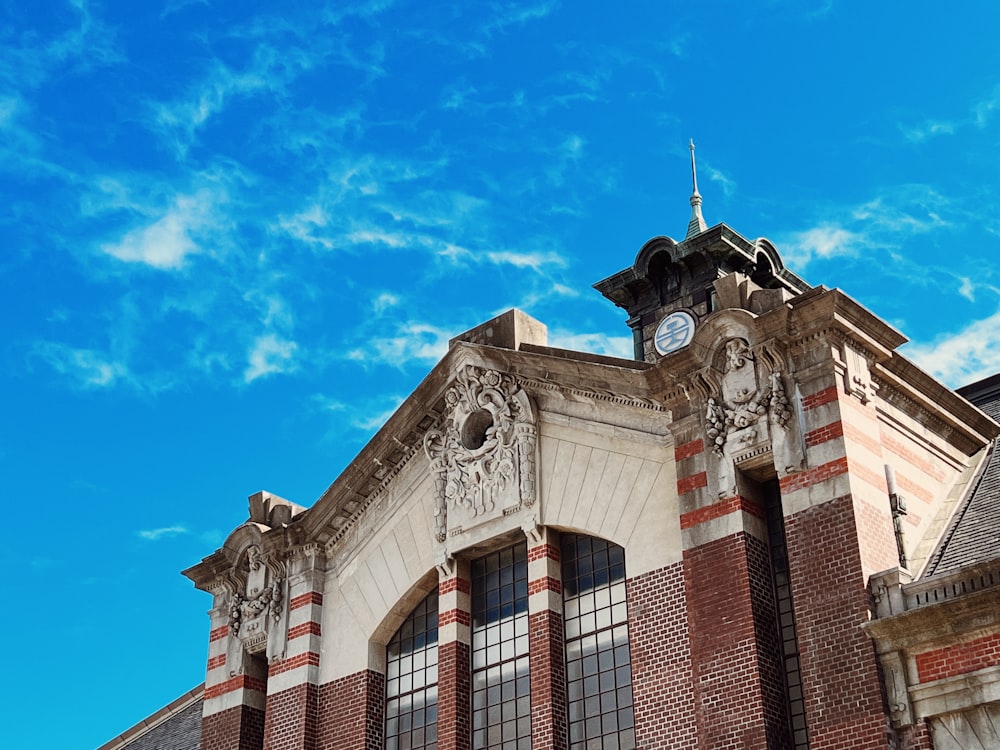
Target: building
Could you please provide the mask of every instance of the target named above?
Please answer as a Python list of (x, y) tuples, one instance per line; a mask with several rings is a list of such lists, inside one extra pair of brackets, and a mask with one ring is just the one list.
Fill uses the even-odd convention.
[(101, 749), (310, 750), (737, 748), (963, 748), (1000, 746), (1000, 460), (993, 451), (1000, 428), (1000, 379), (992, 378), (957, 395), (895, 352), (906, 338), (838, 290), (810, 286), (787, 270), (771, 242), (745, 238), (724, 224), (706, 227), (695, 181), (691, 222), (682, 242), (659, 236), (644, 244), (632, 265), (594, 286), (628, 314), (637, 358), (628, 360), (548, 348), (543, 324), (513, 310), (456, 337), (445, 356), (327, 491), (308, 510), (264, 491), (251, 496), (249, 517), (217, 551), (183, 573), (212, 597), (206, 684)]

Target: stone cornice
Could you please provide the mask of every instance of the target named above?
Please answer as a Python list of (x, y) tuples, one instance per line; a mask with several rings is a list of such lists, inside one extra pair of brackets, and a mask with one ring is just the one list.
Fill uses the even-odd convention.
[(875, 603), (876, 618), (862, 626), (876, 640), (880, 652), (945, 645), (977, 631), (1000, 627), (1000, 557), (979, 564), (966, 566), (958, 570), (914, 581), (907, 581), (905, 575), (897, 571), (889, 571), (872, 577), (871, 586)]

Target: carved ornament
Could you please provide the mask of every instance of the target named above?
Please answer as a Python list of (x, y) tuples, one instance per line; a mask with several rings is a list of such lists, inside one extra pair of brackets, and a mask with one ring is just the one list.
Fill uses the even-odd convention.
[(454, 384), (445, 394), (446, 413), (442, 426), (428, 431), (424, 438), (424, 449), (430, 461), (435, 484), (435, 538), (442, 544), (449, 535), (461, 533), (463, 529), (533, 505), (535, 501), (535, 463), (537, 432), (532, 406), (523, 388), (511, 376), (468, 365), (458, 373)]
[(725, 344), (724, 372), (718, 388), (711, 389), (707, 398), (705, 425), (708, 442), (717, 454), (722, 455), (731, 436), (737, 435), (738, 449), (746, 449), (766, 438), (768, 423), (785, 428), (792, 415), (780, 371), (775, 364), (767, 375), (763, 375), (755, 354), (745, 339), (732, 337)]

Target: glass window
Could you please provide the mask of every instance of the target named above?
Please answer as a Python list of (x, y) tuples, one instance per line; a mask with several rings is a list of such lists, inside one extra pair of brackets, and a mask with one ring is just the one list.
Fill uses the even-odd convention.
[(571, 750), (634, 750), (635, 741), (625, 582), (624, 549), (618, 545), (587, 536), (563, 534), (561, 540), (569, 735)]
[(473, 561), (471, 566), (472, 606), (472, 726), (474, 750), (531, 750), (531, 720), (528, 627), (527, 544), (522, 543)]
[(387, 646), (385, 750), (437, 750), (438, 606), (438, 595), (436, 591), (426, 597), (407, 618)]

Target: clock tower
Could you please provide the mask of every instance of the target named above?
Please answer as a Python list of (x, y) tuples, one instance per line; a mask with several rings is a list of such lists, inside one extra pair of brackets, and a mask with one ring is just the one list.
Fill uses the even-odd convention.
[(693, 140), (690, 144), (693, 191), (690, 201), (692, 212), (684, 240), (678, 242), (667, 236), (652, 237), (640, 250), (633, 265), (597, 283), (594, 287), (629, 315), (628, 324), (633, 332), (635, 359), (653, 363), (688, 344), (695, 330), (707, 316), (720, 309), (740, 308), (759, 313), (810, 289), (809, 285), (786, 268), (773, 244), (765, 238), (750, 241), (723, 223), (708, 228), (702, 214), (702, 199), (698, 191)]

